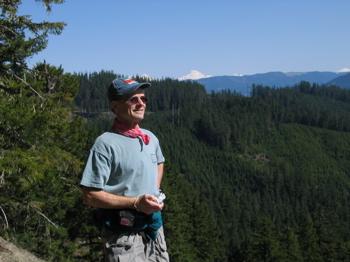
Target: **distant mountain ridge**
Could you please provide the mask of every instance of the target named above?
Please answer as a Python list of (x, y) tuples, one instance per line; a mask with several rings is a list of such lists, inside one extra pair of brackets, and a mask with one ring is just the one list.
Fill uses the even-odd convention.
[(334, 79), (327, 83), (327, 84), (331, 85), (335, 85), (343, 88), (350, 89), (350, 73), (346, 73)]
[(227, 90), (235, 91), (244, 95), (249, 95), (252, 85), (261, 85), (275, 87), (281, 87), (292, 86), (302, 81), (307, 81), (311, 83), (324, 84), (333, 83), (338, 77), (341, 80), (334, 82), (334, 84), (341, 83), (340, 87), (350, 88), (350, 76), (347, 78), (340, 78), (342, 77), (350, 74), (350, 73), (322, 72), (317, 71), (309, 72), (292, 72), (286, 73), (277, 71), (277, 72), (258, 73), (258, 74), (235, 76), (215, 76), (197, 79), (193, 79), (192, 81), (196, 81), (204, 86), (207, 92)]

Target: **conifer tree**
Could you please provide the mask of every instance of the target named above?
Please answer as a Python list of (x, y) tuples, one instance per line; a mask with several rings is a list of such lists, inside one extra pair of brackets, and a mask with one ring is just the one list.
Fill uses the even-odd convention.
[[(19, 15), (18, 10), (22, 0), (1, 0), (0, 3), (1, 10), (0, 17), (0, 77), (0, 88), (9, 91), (14, 87), (9, 82), (9, 80), (15, 80), (23, 84), (33, 92), (39, 95), (36, 90), (29, 85), (26, 81), (25, 73), (29, 69), (27, 65), (27, 59), (37, 53), (43, 50), (47, 46), (49, 34), (60, 34), (64, 27), (64, 23), (60, 22), (50, 22), (46, 21), (38, 22), (33, 21), (30, 15)], [(55, 3), (62, 3), (64, 0), (43, 0), (42, 2), (48, 12), (51, 10), (51, 5)]]

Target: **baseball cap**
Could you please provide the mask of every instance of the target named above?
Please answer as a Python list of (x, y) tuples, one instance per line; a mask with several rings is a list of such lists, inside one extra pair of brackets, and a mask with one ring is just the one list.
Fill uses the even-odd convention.
[(122, 98), (123, 97), (131, 94), (137, 90), (147, 88), (151, 86), (151, 84), (147, 82), (141, 83), (140, 83), (133, 79), (129, 78), (117, 78), (112, 81), (112, 82), (108, 89), (108, 99), (111, 101)]

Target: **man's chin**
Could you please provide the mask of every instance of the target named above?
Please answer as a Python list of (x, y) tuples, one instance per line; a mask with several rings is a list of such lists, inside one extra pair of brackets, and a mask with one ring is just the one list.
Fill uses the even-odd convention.
[(135, 116), (133, 117), (135, 121), (139, 122), (143, 120), (144, 118), (144, 116)]

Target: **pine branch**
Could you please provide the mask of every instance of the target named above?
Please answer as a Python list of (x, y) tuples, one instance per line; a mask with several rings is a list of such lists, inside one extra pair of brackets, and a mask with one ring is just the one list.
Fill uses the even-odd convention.
[(17, 36), (20, 36), (17, 32), (6, 26), (2, 24), (0, 24), (0, 28), (1, 27), (10, 32)]

